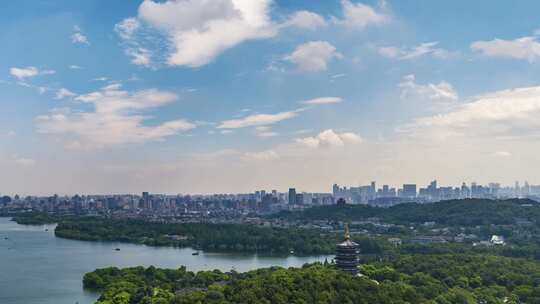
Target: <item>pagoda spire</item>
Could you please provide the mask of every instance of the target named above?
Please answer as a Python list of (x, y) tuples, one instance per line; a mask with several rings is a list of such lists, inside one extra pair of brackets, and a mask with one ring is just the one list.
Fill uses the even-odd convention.
[(348, 222), (345, 225), (345, 230), (344, 241), (336, 245), (336, 266), (343, 271), (348, 273), (352, 275), (358, 275), (358, 269), (357, 269), (359, 262), (358, 257), (359, 249), (359, 245), (351, 240), (350, 236), (350, 232)]

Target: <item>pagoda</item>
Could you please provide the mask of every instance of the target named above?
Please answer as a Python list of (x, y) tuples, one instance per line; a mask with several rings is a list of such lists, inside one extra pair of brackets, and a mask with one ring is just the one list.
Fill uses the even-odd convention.
[(358, 257), (359, 251), (359, 245), (351, 240), (348, 225), (345, 225), (345, 238), (343, 242), (337, 244), (336, 249), (336, 256), (335, 260), (336, 262), (336, 266), (341, 270), (355, 276), (358, 274), (358, 269), (359, 261)]

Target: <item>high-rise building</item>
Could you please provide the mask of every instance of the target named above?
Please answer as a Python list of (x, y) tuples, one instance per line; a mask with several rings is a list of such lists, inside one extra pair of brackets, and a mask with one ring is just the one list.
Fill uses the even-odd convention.
[(295, 205), (296, 203), (296, 189), (294, 188), (289, 188), (288, 201), (289, 205)]
[(151, 200), (149, 192), (142, 192), (142, 208), (145, 209), (149, 210), (152, 209), (152, 200)]
[(376, 197), (376, 182), (374, 181), (372, 181), (370, 185), (370, 189), (368, 195), (368, 199), (375, 199)]
[(295, 203), (299, 205), (305, 204), (304, 203), (304, 194), (300, 193), (297, 193), (296, 196)]
[(389, 190), (389, 186), (387, 185), (383, 185), (382, 190), (380, 190), (380, 195), (378, 196), (382, 197), (386, 197), (385, 198), (390, 196)]
[(339, 185), (335, 184), (333, 186), (333, 192), (332, 190), (334, 198), (337, 198), (339, 196), (340, 190), (340, 189)]
[(403, 184), (403, 186), (402, 197), (407, 198), (416, 198), (417, 194), (417, 188), (416, 184)]
[(435, 180), (430, 183), (430, 184), (427, 188), (427, 193), (432, 200), (437, 198), (438, 196), (438, 194), (437, 181)]
[(525, 180), (521, 195), (525, 197), (527, 197), (530, 193), (530, 186), (528, 182), (526, 181)]

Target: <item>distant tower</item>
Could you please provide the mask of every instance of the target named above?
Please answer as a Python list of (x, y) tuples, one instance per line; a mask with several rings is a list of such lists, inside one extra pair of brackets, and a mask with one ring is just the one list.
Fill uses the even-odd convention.
[(357, 268), (359, 264), (358, 255), (359, 251), (359, 247), (357, 243), (353, 242), (350, 238), (349, 228), (346, 223), (345, 230), (345, 240), (341, 243), (337, 244), (336, 249), (336, 264), (339, 269), (352, 275), (358, 275), (358, 270)]
[(289, 206), (290, 205), (295, 205), (297, 203), (296, 200), (296, 189), (294, 188), (289, 188), (288, 199)]

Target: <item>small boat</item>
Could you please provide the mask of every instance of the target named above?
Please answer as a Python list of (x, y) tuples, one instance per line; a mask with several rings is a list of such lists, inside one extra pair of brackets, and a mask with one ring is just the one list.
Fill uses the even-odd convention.
[(197, 251), (195, 252), (193, 252), (192, 255), (195, 256), (199, 255), (199, 252)]
[(50, 231), (48, 230), (50, 229), (45, 229), (46, 232)]
[(115, 248), (115, 251), (120, 251), (122, 249), (118, 248)]

